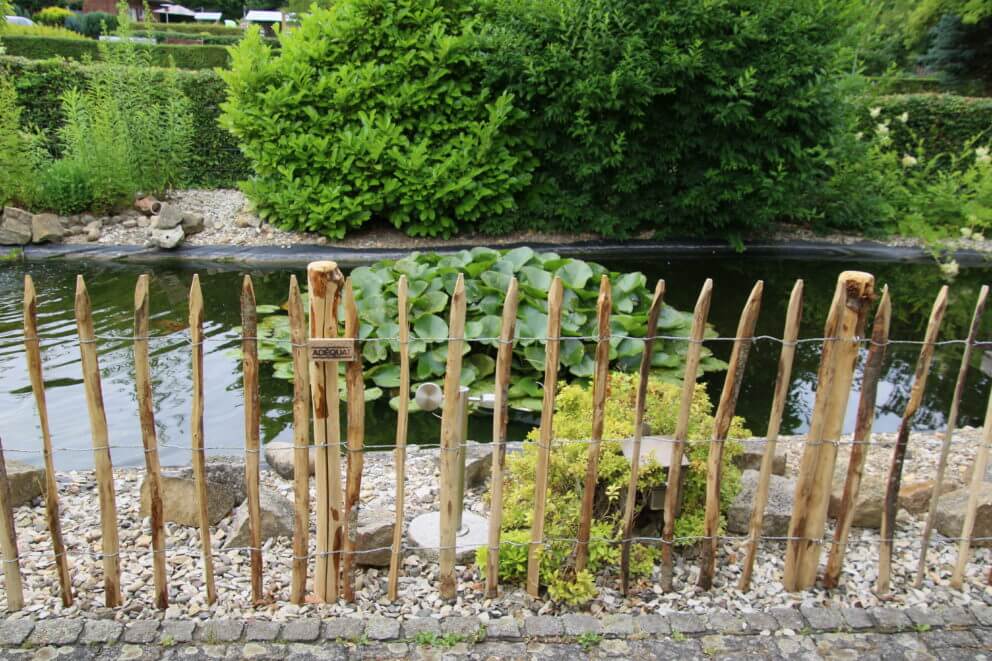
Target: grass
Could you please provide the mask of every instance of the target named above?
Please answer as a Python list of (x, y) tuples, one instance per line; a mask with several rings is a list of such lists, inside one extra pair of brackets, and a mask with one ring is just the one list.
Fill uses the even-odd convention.
[(686, 635), (682, 632), (678, 630), (673, 630), (672, 635), (672, 639), (677, 642), (682, 642), (686, 640)]
[(0, 255), (0, 263), (5, 263), (19, 261), (23, 258), (23, 249), (19, 248), (13, 248)]
[(466, 640), (466, 636), (454, 633), (440, 634), (428, 631), (423, 631), (416, 634), (412, 641), (419, 646), (443, 649), (449, 649)]
[(586, 632), (578, 636), (577, 641), (584, 651), (588, 651), (600, 644), (602, 637), (600, 634), (593, 632)]

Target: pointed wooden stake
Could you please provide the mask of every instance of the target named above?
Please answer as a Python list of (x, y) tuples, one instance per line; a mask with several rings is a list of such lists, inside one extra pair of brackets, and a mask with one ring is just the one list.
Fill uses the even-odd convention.
[(203, 298), (198, 275), (194, 275), (190, 293), (189, 306), (189, 321), (192, 350), (192, 377), (193, 397), (191, 427), (192, 431), (192, 462), (197, 500), (198, 518), (204, 568), (204, 578), (208, 605), (216, 602), (216, 590), (212, 557), (210, 525), (208, 513), (203, 423), (204, 405), (203, 340)]
[(21, 610), (24, 605), (23, 586), (17, 544), (11, 491), (7, 473), (3, 448), (0, 439), (0, 549), (2, 553), (7, 609), (10, 612)]
[(971, 543), (977, 512), (978, 502), (988, 464), (989, 453), (992, 446), (992, 392), (990, 392), (989, 400), (984, 420), (983, 437), (974, 462), (967, 506), (959, 543), (958, 554), (950, 583), (953, 588), (960, 590), (963, 586), (964, 576), (970, 554)]
[(251, 276), (245, 275), (243, 280), (241, 300), (244, 407), (245, 433), (245, 461), (250, 550), (251, 584), (253, 604), (263, 602), (262, 573), (263, 569), (260, 494), (260, 427), (259, 372), (256, 301)]
[(792, 370), (802, 314), (803, 290), (804, 286), (803, 280), (797, 280), (790, 295), (774, 392), (767, 430), (765, 447), (749, 524), (749, 532), (746, 556), (742, 568), (739, 590), (746, 593), (749, 589), (755, 560), (763, 528), (764, 511), (766, 507), (780, 425), (788, 397)]
[(37, 299), (31, 275), (25, 275), (24, 310), (24, 329), (27, 364), (41, 429), (43, 446), (43, 456), (46, 476), (45, 491), (46, 516), (49, 530), (52, 540), (52, 548), (59, 580), (62, 604), (67, 607), (72, 605), (73, 597), (68, 559), (62, 535), (58, 491), (56, 482), (48, 414), (37, 325)]
[[(359, 358), (346, 364), (347, 412), (347, 473), (343, 533), (343, 554), (342, 569), (343, 595), (346, 601), (354, 602), (354, 590), (355, 538), (358, 526), (357, 520), (364, 462), (363, 446), (364, 442), (364, 413), (365, 409), (364, 390), (363, 363), (361, 359), (361, 347), (357, 346), (356, 351)], [(345, 322), (345, 338), (359, 338), (359, 319), (351, 279), (347, 278), (343, 292), (343, 303)]]
[(310, 396), (309, 359), (306, 344), (306, 322), (297, 278), (294, 274), (290, 280), (288, 307), (290, 323), (294, 379), (293, 404), (294, 452), (294, 513), (293, 564), (291, 584), (291, 602), (301, 605), (305, 602), (308, 565), (310, 494), (309, 428)]
[(397, 285), (397, 294), (400, 366), (400, 384), (398, 396), (397, 417), (396, 446), (394, 453), (396, 487), (395, 498), (395, 517), (388, 583), (388, 599), (395, 602), (398, 596), (398, 583), (405, 515), (405, 483), (406, 449), (409, 413), (410, 387), (410, 372), (408, 304), (408, 284), (406, 275), (401, 275)]
[(649, 310), (639, 373), (638, 389), (636, 394), (630, 477), (627, 490), (623, 519), (621, 557), (621, 582), (623, 593), (627, 595), (629, 580), (629, 566), (631, 546), (630, 540), (633, 534), (634, 512), (636, 502), (640, 455), (643, 432), (644, 416), (655, 338), (665, 291), (665, 280), (658, 280)]

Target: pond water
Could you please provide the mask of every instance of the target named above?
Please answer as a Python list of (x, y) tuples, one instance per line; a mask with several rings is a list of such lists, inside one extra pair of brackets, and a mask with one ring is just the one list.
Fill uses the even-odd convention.
[[(150, 343), (156, 416), (163, 465), (182, 464), (189, 461), (190, 349), (186, 336), (187, 295), (194, 270), (187, 266), (143, 266), (89, 262), (37, 262), (0, 266), (0, 436), (9, 452), (8, 457), (40, 464), (40, 433), (23, 352), (22, 314), (23, 276), (32, 274), (39, 294), (39, 328), (45, 340), (42, 351), (53, 440), (59, 470), (91, 467), (91, 444), (73, 312), (75, 275), (82, 272), (88, 283), (97, 335), (105, 336), (98, 345), (114, 465), (143, 465), (134, 388), (131, 341), (112, 339), (132, 333), (134, 284), (138, 274), (151, 270), (152, 334), (164, 335)], [(943, 281), (933, 264), (772, 258), (745, 255), (730, 257), (658, 257), (629, 260), (598, 260), (615, 271), (639, 270), (647, 274), (650, 287), (659, 276), (667, 280), (666, 302), (690, 311), (703, 281), (711, 276), (715, 287), (710, 320), (722, 335), (733, 335), (743, 303), (757, 278), (765, 280), (765, 295), (756, 333), (781, 336), (789, 292), (796, 277), (806, 279), (806, 292), (801, 337), (820, 337), (837, 274), (842, 270), (861, 269), (876, 275), (878, 287), (889, 284), (893, 302), (892, 339), (921, 340), (932, 301)], [(200, 267), (205, 305), (205, 443), (219, 453), (235, 454), (242, 445), (243, 417), (239, 359), (234, 354), (238, 341), (240, 280), (244, 272), (252, 273), (258, 303), (282, 304), (287, 294), (289, 271), (243, 271), (231, 266)], [(737, 411), (756, 434), (764, 433), (781, 345), (763, 340), (755, 344), (745, 375)], [(875, 431), (896, 431), (906, 401), (919, 347), (911, 344), (889, 347), (879, 395)], [(941, 429), (944, 424), (962, 352), (961, 345), (939, 345), (916, 429)], [(820, 345), (799, 344), (782, 433), (799, 433), (806, 430), (812, 410)], [(992, 279), (992, 267), (964, 267), (954, 283), (940, 339), (965, 338), (979, 287)], [(270, 368), (262, 366), (261, 383), (263, 439), (292, 441), (291, 383), (274, 377)], [(978, 369), (983, 351), (977, 351), (962, 406), (961, 424), (981, 424), (991, 380)], [(395, 415), (386, 398), (367, 404), (366, 441), (370, 446), (394, 443)], [(438, 443), (439, 421), (434, 414), (418, 413), (411, 416), (410, 443)], [(482, 441), (491, 439), (491, 417), (479, 413), (470, 420), (469, 438)], [(511, 438), (521, 439), (534, 422), (515, 420), (510, 427)], [(718, 398), (723, 375), (711, 374), (705, 379), (714, 402)], [(709, 343), (717, 355), (726, 359), (731, 347), (729, 341)], [(845, 432), (852, 431), (857, 391), (849, 407)], [(980, 338), (992, 337), (986, 321)], [(305, 282), (302, 268), (296, 274)]]

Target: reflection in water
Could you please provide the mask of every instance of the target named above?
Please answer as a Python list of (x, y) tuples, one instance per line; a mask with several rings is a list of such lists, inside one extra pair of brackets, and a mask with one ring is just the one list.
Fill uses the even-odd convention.
[[(98, 344), (111, 443), (113, 448), (114, 465), (143, 465), (134, 383), (131, 341), (112, 338), (131, 335), (133, 320), (133, 287), (142, 267), (111, 264), (75, 263), (8, 264), (0, 270), (0, 433), (8, 450), (40, 449), (40, 434), (24, 360), (21, 304), (24, 273), (34, 276), (39, 298), (39, 328), (44, 340), (42, 351), (54, 446), (73, 450), (55, 454), (59, 469), (91, 467), (89, 424), (81, 378), (73, 306), (76, 272), (86, 275), (97, 333), (109, 337)], [(614, 270), (642, 270), (651, 282), (661, 276), (667, 280), (667, 303), (690, 310), (705, 277), (713, 277), (716, 291), (710, 319), (723, 334), (731, 333), (755, 279), (765, 279), (765, 294), (757, 334), (781, 336), (789, 290), (797, 277), (807, 280), (801, 337), (819, 337), (838, 272), (848, 269), (866, 270), (876, 275), (878, 288), (888, 283), (893, 299), (892, 339), (918, 340), (923, 336), (929, 309), (941, 283), (938, 270), (930, 264), (769, 259), (744, 256), (728, 258), (669, 258), (603, 263)], [(190, 355), (187, 334), (187, 300), (193, 269), (155, 266), (151, 284), (152, 339), (150, 346), (156, 418), (164, 465), (189, 462)], [(240, 271), (201, 268), (205, 306), (205, 443), (233, 454), (242, 446), (243, 420), (240, 366), (235, 353), (238, 343)], [(780, 349), (777, 343), (762, 340), (753, 347), (737, 410), (755, 433), (764, 433)], [(895, 431), (906, 402), (919, 348), (915, 345), (890, 346), (878, 395), (876, 431)], [(959, 345), (938, 346), (916, 428), (942, 428), (963, 348)], [(804, 343), (798, 346), (790, 394), (781, 433), (804, 432), (812, 412), (820, 344)], [(292, 440), (292, 384), (275, 378), (264, 365), (261, 374), (263, 440)], [(979, 286), (989, 279), (988, 267), (964, 269), (951, 287), (950, 303), (940, 338), (965, 338)], [(395, 415), (385, 398), (367, 405), (366, 443), (389, 446), (394, 441)], [(980, 424), (990, 379), (973, 368), (961, 407), (963, 424)], [(289, 271), (252, 272), (258, 303), (283, 303), (288, 289)], [(410, 423), (410, 443), (438, 443), (439, 419), (432, 414), (413, 414)], [(492, 418), (478, 414), (471, 419), (469, 438), (489, 440)], [(857, 375), (844, 431), (852, 431), (861, 374)], [(510, 429), (511, 438), (522, 439), (534, 421), (517, 421)], [(705, 377), (714, 401), (722, 384), (722, 374)], [(712, 342), (714, 352), (725, 359), (731, 350), (730, 342)], [(8, 455), (40, 464), (40, 454)], [(990, 338), (988, 322), (979, 337)], [(975, 351), (976, 369), (982, 352)]]

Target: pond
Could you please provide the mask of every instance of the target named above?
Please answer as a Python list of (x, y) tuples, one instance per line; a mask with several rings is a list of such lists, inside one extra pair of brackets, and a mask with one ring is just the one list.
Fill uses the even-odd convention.
[[(190, 386), (190, 347), (186, 338), (187, 295), (194, 270), (182, 265), (137, 266), (116, 263), (51, 261), (8, 264), (0, 268), (0, 435), (7, 450), (31, 451), (7, 456), (39, 464), (40, 433), (23, 352), (22, 314), (23, 276), (32, 274), (39, 294), (39, 331), (45, 339), (42, 351), (54, 446), (67, 449), (56, 453), (56, 466), (64, 471), (92, 466), (90, 435), (73, 312), (75, 275), (82, 272), (88, 283), (99, 346), (105, 403), (115, 466), (143, 465), (133, 379), (132, 342), (113, 338), (132, 333), (134, 283), (141, 272), (155, 271), (151, 281), (152, 333), (166, 336), (150, 342), (156, 416), (163, 465), (189, 462)], [(889, 284), (893, 302), (892, 339), (921, 340), (932, 302), (942, 282), (934, 264), (751, 256), (685, 257), (662, 254), (648, 258), (596, 260), (613, 270), (646, 272), (650, 287), (659, 276), (667, 279), (666, 301), (683, 310), (691, 310), (704, 278), (713, 278), (715, 287), (710, 319), (721, 335), (733, 335), (743, 303), (757, 278), (765, 280), (765, 295), (756, 333), (781, 337), (789, 292), (796, 277), (807, 281), (801, 337), (820, 337), (837, 274), (843, 270), (862, 269), (875, 274), (878, 287)], [(244, 444), (240, 362), (234, 351), (239, 343), (239, 295), (242, 273), (251, 272), (259, 303), (282, 304), (287, 294), (289, 270), (240, 270), (231, 266), (199, 266), (205, 302), (205, 443), (221, 453), (236, 454)], [(737, 411), (757, 435), (765, 431), (780, 348), (778, 342), (756, 342), (745, 375)], [(911, 344), (890, 346), (878, 397), (875, 431), (896, 431), (905, 405), (919, 347)], [(962, 352), (961, 344), (939, 345), (923, 403), (915, 424), (916, 429), (943, 428)], [(799, 344), (782, 433), (800, 433), (806, 430), (812, 411), (820, 346), (815, 343)], [(950, 303), (940, 338), (965, 338), (979, 287), (992, 279), (992, 269), (983, 265), (963, 268), (951, 287)], [(291, 383), (274, 377), (270, 368), (262, 366), (261, 381), (263, 440), (292, 441)], [(962, 404), (960, 424), (981, 424), (991, 380), (978, 369), (983, 352), (977, 350)], [(366, 444), (389, 445), (394, 442), (395, 416), (386, 397), (367, 405)], [(438, 443), (439, 421), (435, 414), (419, 413), (411, 415), (410, 443)], [(481, 413), (471, 416), (469, 438), (482, 441), (491, 439), (491, 417)], [(517, 419), (510, 425), (510, 437), (518, 441), (531, 429), (534, 421)], [(704, 378), (713, 400), (718, 398), (723, 376), (717, 372)], [(709, 345), (723, 359), (729, 355), (731, 343), (716, 341)], [(852, 431), (857, 395), (853, 392), (844, 433)], [(987, 321), (979, 337), (990, 337)], [(296, 274), (305, 281), (302, 267)]]

